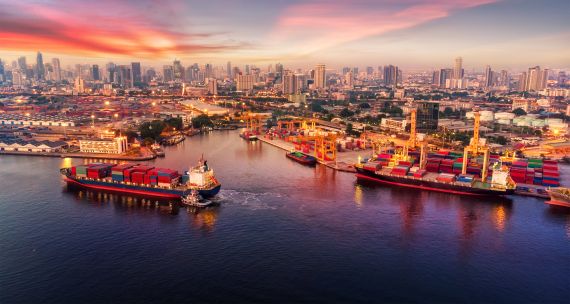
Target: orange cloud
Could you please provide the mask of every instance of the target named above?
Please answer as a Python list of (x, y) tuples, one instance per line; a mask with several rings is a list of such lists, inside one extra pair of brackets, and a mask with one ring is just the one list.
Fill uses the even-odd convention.
[[(125, 4), (113, 1), (100, 1), (96, 4), (79, 4), (73, 1), (61, 1), (56, 4), (0, 4), (0, 50), (39, 51), (76, 55), (99, 56), (121, 56), (143, 58), (162, 58), (179, 54), (189, 55), (201, 53), (218, 52), (234, 48), (238, 46), (215, 42), (215, 35), (206, 33), (190, 33), (175, 17), (177, 9), (169, 9), (169, 4), (153, 2)], [(181, 5), (177, 2), (170, 2), (170, 8)], [(152, 10), (160, 6), (161, 10)]]

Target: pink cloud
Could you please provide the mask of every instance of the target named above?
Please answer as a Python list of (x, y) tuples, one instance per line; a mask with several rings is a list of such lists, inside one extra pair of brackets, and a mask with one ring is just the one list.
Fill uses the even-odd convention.
[(309, 2), (293, 5), (287, 8), (281, 15), (272, 34), (273, 39), (272, 44), (290, 44), (298, 51), (308, 53), (372, 36), (413, 27), (434, 20), (446, 17), (454, 11), (496, 2), (498, 0), (407, 0), (397, 1), (393, 0), (375, 1), (368, 0), (346, 1), (336, 1), (314, 0)]
[(143, 58), (160, 58), (181, 54), (187, 55), (222, 51), (235, 48), (236, 46), (216, 42), (211, 33), (194, 33), (181, 26), (182, 22), (175, 16), (182, 3), (178, 1), (165, 3), (159, 3), (154, 1), (130, 4), (118, 1), (104, 1), (79, 3), (75, 1), (61, 1), (56, 4), (26, 3), (0, 4), (0, 44), (4, 50), (40, 50), (48, 52), (94, 56), (123, 56)]

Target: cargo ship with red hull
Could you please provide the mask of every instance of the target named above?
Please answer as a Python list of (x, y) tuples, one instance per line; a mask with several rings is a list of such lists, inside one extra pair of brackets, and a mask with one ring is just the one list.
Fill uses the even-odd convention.
[(290, 152), (286, 154), (286, 157), (306, 166), (315, 166), (318, 160), (314, 157), (300, 152), (297, 152), (293, 151), (295, 152)]
[(360, 164), (355, 166), (357, 171), (356, 175), (358, 180), (369, 181), (387, 185), (414, 188), (424, 190), (456, 194), (478, 196), (498, 196), (515, 194), (516, 185), (509, 176), (507, 167), (499, 165), (494, 170), (490, 181), (483, 181), (472, 175), (464, 174), (456, 176), (452, 174), (427, 172), (426, 170), (418, 170), (412, 173), (402, 168), (394, 167), (376, 168)]
[(76, 186), (88, 189), (166, 199), (179, 199), (188, 195), (195, 189), (203, 198), (213, 197), (220, 191), (221, 185), (216, 179), (212, 169), (208, 167), (207, 162), (201, 161), (198, 166), (193, 167), (187, 172), (180, 174), (176, 170), (133, 164), (123, 164), (117, 165), (98, 163), (94, 163), (59, 169), (68, 185)]

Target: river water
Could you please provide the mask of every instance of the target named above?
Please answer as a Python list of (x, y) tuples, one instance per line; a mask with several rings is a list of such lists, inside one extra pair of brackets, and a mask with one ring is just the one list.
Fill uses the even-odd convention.
[(85, 160), (35, 157), (1, 156), (0, 161), (3, 175), (0, 179), (0, 303), (159, 302), (442, 302), (566, 302), (570, 297), (570, 211), (548, 207), (542, 200), (533, 198), (483, 199), (381, 186), (357, 184), (353, 174), (336, 172), (322, 166), (307, 168), (285, 158), (284, 151), (262, 143), (248, 143), (240, 139), (234, 130), (191, 137), (178, 146), (166, 148), (167, 156), (148, 163), (183, 170), (203, 154), (223, 185), (219, 198), (220, 206), (199, 211), (167, 206), (151, 207), (155, 201), (66, 188), (57, 169)]

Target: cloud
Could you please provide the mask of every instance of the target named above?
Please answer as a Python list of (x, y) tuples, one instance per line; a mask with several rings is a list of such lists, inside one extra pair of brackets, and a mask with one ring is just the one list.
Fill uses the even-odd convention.
[(19, 3), (0, 3), (0, 49), (5, 50), (32, 51), (39, 50), (55, 53), (92, 56), (119, 56), (156, 59), (180, 55), (190, 55), (225, 51), (240, 47), (239, 43), (223, 43), (214, 33), (194, 32), (189, 28), (183, 14), (184, 3), (176, 1), (163, 2), (155, 1), (142, 1), (134, 3), (101, 0), (96, 2), (82, 3), (66, 0), (57, 2)]
[(272, 40), (271, 45), (288, 45), (290, 51), (300, 54), (308, 54), (321, 50), (348, 43), (357, 40), (390, 32), (410, 28), (437, 19), (443, 18), (449, 15), (454, 11), (496, 2), (496, 0), (375, 0), (337, 1), (333, 0), (314, 0), (292, 5), (283, 11), (271, 36)]

